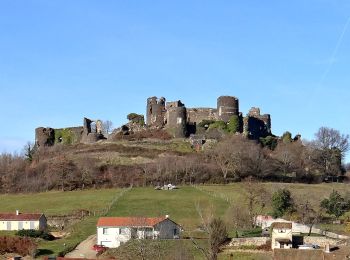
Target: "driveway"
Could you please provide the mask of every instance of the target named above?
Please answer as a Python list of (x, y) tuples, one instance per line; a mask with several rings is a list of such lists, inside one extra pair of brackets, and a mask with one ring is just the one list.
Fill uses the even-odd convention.
[(83, 241), (71, 252), (65, 255), (65, 257), (74, 258), (81, 258), (96, 259), (96, 253), (92, 248), (93, 245), (96, 244), (96, 235), (92, 235), (87, 238), (87, 239)]

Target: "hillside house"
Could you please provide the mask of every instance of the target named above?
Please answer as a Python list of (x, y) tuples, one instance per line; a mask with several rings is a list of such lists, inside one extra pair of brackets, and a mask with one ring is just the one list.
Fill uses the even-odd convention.
[(283, 248), (288, 249), (292, 248), (292, 238), (293, 240), (292, 231), (292, 223), (290, 222), (276, 222), (274, 223), (273, 223), (271, 227), (272, 227), (271, 240), (272, 238), (271, 245), (272, 249), (279, 248)]
[(112, 248), (118, 247), (122, 244), (133, 238), (136, 239), (174, 239), (179, 238), (179, 236), (181, 229), (179, 225), (170, 219), (168, 215), (162, 217), (149, 218), (147, 217), (100, 217), (97, 223), (97, 244)]
[(47, 227), (47, 220), (44, 214), (40, 213), (20, 213), (17, 209), (15, 213), (0, 213), (0, 230), (11, 231), (26, 229), (45, 230)]

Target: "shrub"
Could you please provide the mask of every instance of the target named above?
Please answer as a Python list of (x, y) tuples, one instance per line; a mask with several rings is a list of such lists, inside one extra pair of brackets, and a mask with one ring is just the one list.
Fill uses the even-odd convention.
[(292, 134), (289, 132), (287, 131), (283, 133), (282, 138), (283, 143), (291, 143), (292, 141)]
[(127, 115), (127, 119), (132, 122), (135, 123), (142, 125), (144, 125), (145, 121), (144, 123), (144, 116), (136, 113), (131, 113)]
[(205, 120), (207, 119), (203, 120), (199, 123), (198, 122), (198, 127), (202, 127), (204, 128), (208, 127), (212, 124), (216, 122), (215, 120)]
[(16, 237), (2, 236), (4, 237), (0, 237), (0, 254), (11, 253), (16, 253), (22, 255), (29, 255), (33, 256), (35, 254), (37, 246), (36, 245), (31, 239), (24, 237)]
[(49, 233), (39, 230), (30, 229), (28, 230), (20, 230), (16, 232), (16, 235), (19, 236), (24, 237), (41, 238), (45, 240), (51, 241), (55, 239), (55, 237)]
[(333, 190), (328, 199), (327, 198), (321, 201), (321, 202), (320, 206), (325, 209), (328, 214), (333, 215), (338, 219), (341, 216), (348, 210), (350, 209), (350, 201), (346, 201), (337, 191)]
[(227, 131), (228, 131), (227, 129), (227, 125), (224, 121), (218, 120), (220, 121), (215, 121), (214, 123), (210, 124), (209, 129), (215, 129), (213, 128), (221, 129)]
[(282, 217), (285, 213), (290, 212), (293, 210), (294, 203), (289, 190), (284, 188), (279, 190), (275, 192), (274, 193), (272, 197), (272, 205), (273, 211), (272, 216), (276, 218), (278, 217)]
[(272, 136), (268, 136), (264, 138), (262, 136), (259, 140), (260, 142), (263, 147), (267, 147), (271, 150), (273, 150), (277, 147), (278, 141), (278, 139), (276, 137)]
[(231, 117), (228, 123), (227, 128), (228, 132), (233, 133), (235, 133), (239, 131), (239, 117), (236, 115), (235, 115)]
[(77, 141), (77, 137), (74, 135), (70, 129), (66, 129), (67, 128), (63, 129), (56, 129), (55, 132), (55, 144), (60, 143), (67, 144), (65, 145), (74, 143)]

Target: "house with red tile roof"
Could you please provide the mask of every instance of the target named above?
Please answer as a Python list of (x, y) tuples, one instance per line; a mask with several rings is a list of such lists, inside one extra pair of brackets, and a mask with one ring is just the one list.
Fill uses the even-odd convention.
[(168, 215), (161, 217), (100, 217), (97, 223), (97, 244), (112, 248), (115, 248), (131, 239), (174, 239), (179, 238), (181, 227), (176, 223), (170, 219)]
[(44, 214), (42, 213), (22, 213), (18, 211), (20, 210), (16, 210), (16, 212), (12, 213), (0, 213), (0, 230), (11, 231), (15, 230), (30, 229), (43, 230), (47, 228), (47, 220)]

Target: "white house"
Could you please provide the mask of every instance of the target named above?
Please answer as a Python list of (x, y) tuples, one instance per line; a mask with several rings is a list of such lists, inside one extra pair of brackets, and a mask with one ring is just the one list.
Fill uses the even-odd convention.
[(43, 230), (47, 228), (47, 220), (44, 214), (40, 213), (21, 213), (17, 210), (16, 209), (16, 213), (0, 213), (0, 230), (11, 231), (15, 230), (30, 229)]
[(276, 222), (272, 224), (271, 229), (272, 227), (271, 240), (271, 245), (272, 249), (279, 248), (283, 248), (288, 249), (292, 248), (292, 238), (293, 240), (292, 231), (292, 223), (290, 222)]
[(170, 219), (168, 215), (162, 217), (149, 218), (147, 217), (100, 217), (97, 223), (97, 244), (112, 248), (118, 247), (132, 238), (139, 239), (174, 239), (179, 238), (180, 231), (181, 229), (179, 225)]

